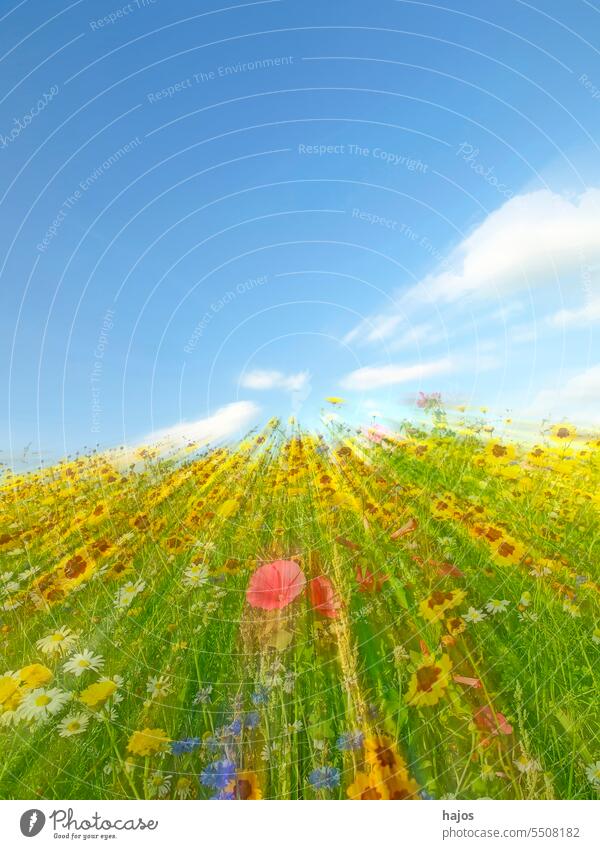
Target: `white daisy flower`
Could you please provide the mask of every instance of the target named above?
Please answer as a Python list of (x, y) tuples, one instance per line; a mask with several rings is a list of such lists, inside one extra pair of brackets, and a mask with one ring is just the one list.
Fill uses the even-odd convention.
[(596, 789), (600, 789), (600, 760), (586, 767), (586, 775), (589, 781)]
[(183, 776), (178, 779), (176, 783), (174, 792), (176, 797), (180, 799), (187, 799), (191, 797), (192, 793), (192, 784), (190, 779), (185, 776)]
[(64, 655), (73, 648), (79, 637), (79, 635), (75, 633), (67, 626), (62, 627), (36, 642), (36, 647), (45, 654), (50, 655), (58, 654)]
[(76, 653), (64, 664), (63, 669), (67, 672), (72, 672), (76, 677), (80, 677), (85, 671), (89, 670), (95, 672), (100, 671), (104, 663), (104, 659), (99, 655), (95, 655), (90, 651), (85, 648), (82, 652)]
[(61, 690), (57, 688), (39, 688), (33, 690), (27, 694), (17, 708), (17, 714), (25, 720), (44, 721), (60, 711), (65, 704), (71, 699), (72, 694)]
[(509, 604), (508, 600), (491, 599), (486, 605), (485, 607), (488, 612), (493, 615), (500, 613), (505, 612)]
[(122, 609), (128, 607), (136, 596), (144, 590), (147, 584), (139, 578), (136, 582), (128, 582), (117, 591), (115, 602), (118, 609)]
[(468, 611), (464, 616), (465, 621), (476, 624), (482, 621), (486, 618), (486, 614), (479, 610), (473, 607), (469, 607)]
[(526, 623), (526, 622), (533, 623), (537, 622), (539, 618), (537, 614), (532, 611), (526, 611), (518, 615), (519, 621)]
[(59, 723), (58, 728), (59, 736), (64, 737), (68, 737), (80, 734), (86, 730), (90, 718), (88, 714), (82, 713), (77, 714), (72, 714), (66, 717)]
[(148, 783), (149, 795), (152, 797), (164, 798), (169, 793), (171, 784), (172, 776), (170, 775), (166, 775), (156, 770), (150, 777)]
[(184, 576), (182, 580), (182, 584), (187, 587), (196, 587), (208, 583), (209, 579), (209, 570), (204, 564), (193, 564), (184, 571)]
[(167, 677), (165, 676), (154, 676), (149, 678), (146, 686), (146, 690), (150, 695), (151, 699), (164, 698), (171, 692), (172, 688)]
[(524, 774), (540, 771), (541, 767), (538, 761), (527, 757), (524, 753), (514, 761), (514, 763), (519, 771)]

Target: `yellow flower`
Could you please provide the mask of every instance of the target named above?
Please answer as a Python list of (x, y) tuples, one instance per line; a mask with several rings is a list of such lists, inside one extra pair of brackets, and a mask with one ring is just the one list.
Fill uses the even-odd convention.
[(52, 680), (53, 676), (52, 671), (45, 666), (37, 663), (23, 667), (18, 673), (19, 677), (25, 688), (30, 689), (38, 688), (46, 684)]
[(408, 775), (405, 761), (397, 751), (393, 740), (385, 735), (375, 735), (364, 740), (365, 758), (366, 762), (370, 764), (373, 770), (377, 770), (383, 774), (385, 770), (389, 770), (389, 773), (395, 775), (406, 778)]
[(79, 699), (90, 708), (101, 706), (114, 694), (117, 689), (117, 683), (111, 680), (105, 680), (93, 684), (89, 686), (80, 694)]
[(237, 772), (235, 780), (227, 784), (226, 792), (232, 793), (234, 798), (240, 800), (257, 800), (262, 799), (262, 793), (259, 786), (257, 775), (253, 772)]
[(555, 425), (551, 428), (550, 435), (553, 440), (560, 442), (572, 441), (576, 435), (576, 429), (574, 426), (567, 423), (563, 423)]
[(340, 405), (344, 403), (344, 399), (341, 398), (336, 396), (330, 396), (325, 399), (327, 402), (332, 404), (333, 405)]
[(515, 459), (516, 453), (515, 447), (509, 444), (505, 444), (499, 441), (491, 440), (487, 443), (486, 450), (487, 458), (490, 462), (500, 464), (508, 463)]
[(413, 779), (406, 777), (395, 775), (386, 780), (386, 784), (388, 791), (390, 800), (403, 800), (420, 798), (418, 796), (419, 784)]
[(509, 538), (503, 538), (493, 548), (493, 555), (494, 559), (501, 563), (506, 563), (519, 564), (525, 555), (525, 550), (523, 546), (516, 541)]
[(466, 593), (462, 590), (444, 591), (436, 590), (420, 603), (419, 608), (422, 617), (430, 622), (434, 622), (444, 618), (446, 611), (454, 608), (461, 604), (465, 597)]
[(449, 618), (451, 619), (446, 620), (446, 627), (450, 635), (454, 637), (465, 631), (466, 627), (465, 621), (461, 617)]
[(126, 749), (133, 754), (138, 754), (144, 756), (150, 755), (160, 751), (164, 751), (169, 740), (164, 730), (157, 728), (144, 728), (143, 730), (134, 732), (129, 741)]
[(19, 677), (13, 673), (7, 673), (0, 677), (0, 704), (3, 704), (12, 697), (19, 687)]
[(238, 510), (239, 504), (237, 500), (233, 499), (228, 499), (220, 505), (217, 509), (217, 513), (223, 518), (228, 518), (234, 514)]
[(454, 496), (448, 494), (434, 499), (431, 510), (432, 513), (435, 518), (444, 519), (449, 518), (456, 506)]
[(354, 782), (347, 789), (347, 794), (350, 799), (361, 800), (385, 800), (389, 799), (389, 790), (379, 773), (372, 771), (371, 773), (361, 772), (356, 773)]
[(407, 704), (417, 707), (421, 707), (435, 705), (442, 697), (450, 682), (451, 661), (447, 655), (442, 655), (438, 661), (435, 656), (431, 655), (424, 658), (422, 663), (413, 674), (409, 683), (406, 699)]

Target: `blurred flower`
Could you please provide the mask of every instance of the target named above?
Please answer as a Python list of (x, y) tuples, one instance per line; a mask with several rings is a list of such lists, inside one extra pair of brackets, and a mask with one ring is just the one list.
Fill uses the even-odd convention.
[(313, 609), (326, 618), (335, 618), (339, 616), (340, 602), (336, 595), (331, 581), (326, 576), (320, 576), (313, 579), (309, 582), (308, 589), (310, 601)]
[(595, 789), (600, 789), (600, 760), (586, 767), (586, 775), (589, 781)]
[(232, 760), (222, 759), (213, 762), (206, 767), (202, 772), (200, 776), (201, 783), (206, 786), (218, 789), (225, 789), (231, 782), (235, 780), (236, 770), (236, 765)]
[(308, 777), (309, 782), (316, 790), (329, 789), (335, 789), (340, 784), (340, 772), (337, 768), (329, 766), (322, 766), (311, 771)]
[(179, 755), (190, 753), (200, 746), (200, 738), (196, 737), (191, 737), (175, 741), (171, 741), (170, 746), (172, 754)]
[(255, 800), (262, 799), (262, 794), (258, 782), (257, 775), (253, 772), (244, 771), (239, 773), (227, 786), (225, 792), (231, 794), (231, 798), (238, 800)]
[(336, 744), (337, 748), (341, 751), (352, 751), (361, 749), (364, 741), (364, 734), (360, 731), (356, 730), (354, 731), (347, 732), (338, 737)]

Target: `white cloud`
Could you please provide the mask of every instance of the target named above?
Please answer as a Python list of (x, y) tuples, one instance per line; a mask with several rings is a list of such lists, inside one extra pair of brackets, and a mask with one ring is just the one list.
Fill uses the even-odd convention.
[[(434, 303), (438, 311), (444, 303), (455, 303), (469, 296), (481, 298), (502, 298), (530, 287), (549, 284), (572, 288), (578, 282), (588, 287), (600, 260), (600, 188), (589, 188), (578, 196), (568, 197), (549, 190), (539, 190), (515, 196), (485, 218), (451, 253), (443, 264), (443, 269), (429, 275), (396, 297), (397, 307), (364, 320), (347, 334), (344, 341), (380, 342), (395, 335), (401, 322), (416, 311)], [(596, 319), (597, 312), (566, 311), (565, 319), (574, 324)], [(503, 304), (495, 319), (504, 321), (521, 307), (518, 300)]]
[(417, 286), (427, 298), (439, 298), (451, 301), (468, 294), (495, 296), (504, 292), (555, 279), (556, 275), (577, 274), (581, 269), (582, 263), (592, 263), (600, 259), (600, 189), (591, 188), (582, 193), (578, 198), (570, 199), (546, 189), (516, 196), (488, 216), (457, 248), (450, 259), (453, 270), (430, 275)]
[(253, 370), (242, 375), (240, 379), (240, 385), (246, 388), (263, 391), (265, 390), (280, 389), (290, 392), (300, 392), (306, 388), (310, 379), (309, 371), (305, 371), (294, 374), (285, 374), (279, 371), (273, 370)]
[(553, 419), (565, 417), (575, 420), (587, 421), (591, 423), (600, 423), (600, 363), (580, 373), (573, 376), (565, 382), (560, 382), (555, 386), (542, 390), (534, 399), (528, 411), (529, 415), (539, 418), (548, 418)]
[(394, 385), (449, 372), (455, 367), (451, 359), (442, 359), (437, 361), (410, 365), (394, 364), (364, 367), (351, 372), (342, 379), (341, 384), (344, 388), (351, 390), (371, 390), (386, 386)]
[(590, 300), (580, 308), (566, 310), (566, 308), (557, 312), (548, 318), (548, 322), (552, 327), (567, 328), (585, 326), (600, 321), (600, 297)]
[(213, 415), (191, 422), (186, 422), (167, 428), (157, 430), (147, 436), (141, 443), (146, 444), (154, 444), (158, 443), (171, 447), (184, 444), (189, 441), (208, 443), (229, 437), (245, 429), (257, 418), (260, 408), (255, 403), (248, 401), (239, 401), (227, 405), (216, 410)]
[(374, 316), (361, 322), (342, 338), (342, 343), (348, 344), (356, 340), (365, 343), (382, 341), (393, 335), (399, 324), (405, 319), (401, 314), (387, 314)]

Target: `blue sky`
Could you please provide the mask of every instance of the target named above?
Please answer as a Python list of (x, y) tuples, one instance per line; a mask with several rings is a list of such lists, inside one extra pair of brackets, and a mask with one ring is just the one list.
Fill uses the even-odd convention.
[(25, 445), (49, 458), (98, 443), (108, 447), (181, 426), (215, 438), (273, 416), (295, 413), (306, 426), (317, 424), (326, 395), (343, 396), (348, 416), (360, 422), (377, 410), (383, 422), (409, 414), (417, 392), (440, 391), (452, 404), (466, 404), (533, 421), (549, 416), (597, 422), (600, 415), (600, 173), (600, 12), (584, 0), (426, 3), (389, 0), (338, 3), (286, 0), (228, 5), (209, 2), (24, 2), (3, 5), (0, 21), (2, 84), (0, 99), (0, 226), (2, 403), (0, 432), (6, 455), (18, 456)]

